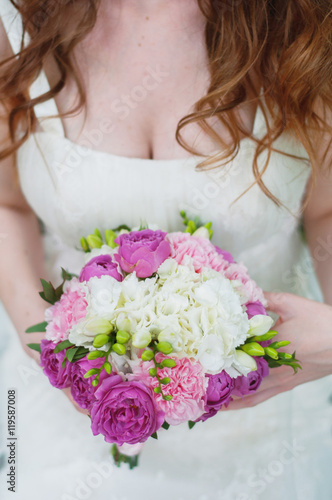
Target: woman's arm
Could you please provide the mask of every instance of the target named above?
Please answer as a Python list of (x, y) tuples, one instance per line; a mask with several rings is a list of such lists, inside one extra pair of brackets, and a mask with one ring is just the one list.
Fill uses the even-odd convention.
[[(44, 316), (45, 304), (37, 293), (41, 288), (39, 277), (45, 277), (43, 247), (37, 219), (27, 204), (20, 190), (15, 170), (13, 157), (0, 161), (0, 277), (0, 297), (19, 335), (24, 348), (32, 356), (36, 357), (35, 352), (26, 347), (27, 343), (40, 341), (43, 334), (25, 334), (25, 329), (33, 324), (41, 322)], [(4, 118), (0, 122), (0, 137), (6, 140), (8, 133)], [(6, 141), (2, 140), (2, 145)]]
[[(27, 347), (27, 343), (40, 341), (43, 334), (26, 334), (24, 329), (43, 320), (45, 308), (45, 304), (38, 294), (41, 287), (39, 279), (45, 277), (43, 247), (37, 219), (27, 203), (20, 189), (13, 155), (0, 161), (0, 299), (3, 303), (19, 335), (24, 348), (29, 355), (38, 359), (39, 355)], [(0, 151), (10, 145), (8, 121), (8, 110), (1, 103), (0, 108)], [(0, 60), (4, 60), (12, 55), (12, 51), (0, 20)]]
[[(324, 154), (330, 144), (331, 134), (318, 134), (313, 140), (317, 151), (317, 165), (315, 165), (315, 176), (310, 181), (308, 187), (309, 201), (304, 212), (304, 220), (306, 236), (312, 257), (314, 266), (323, 292), (325, 304), (287, 293), (267, 293), (268, 309), (278, 314), (280, 318), (274, 328), (280, 333), (276, 339), (291, 341), (291, 345), (284, 350), (296, 350), (296, 356), (302, 363), (302, 368), (294, 377), (292, 369), (288, 367), (282, 367), (271, 370), (269, 376), (264, 379), (257, 393), (231, 402), (228, 409), (240, 409), (246, 406), (254, 406), (275, 395), (291, 389), (300, 384), (332, 374), (332, 153), (331, 148)], [(327, 116), (327, 111), (322, 107), (316, 111), (323, 117), (323, 110)], [(332, 127), (332, 112), (329, 117), (325, 116)]]

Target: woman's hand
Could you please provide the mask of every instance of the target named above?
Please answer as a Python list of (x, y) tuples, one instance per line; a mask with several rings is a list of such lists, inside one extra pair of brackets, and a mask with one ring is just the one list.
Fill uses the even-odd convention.
[(268, 304), (267, 309), (278, 314), (279, 318), (274, 328), (279, 332), (273, 340), (288, 340), (292, 343), (282, 350), (292, 353), (296, 350), (296, 358), (301, 362), (302, 368), (295, 375), (292, 368), (285, 366), (270, 369), (270, 375), (263, 380), (259, 389), (255, 394), (235, 399), (226, 409), (238, 409), (250, 406), (254, 406), (282, 392), (288, 391), (300, 384), (307, 382), (332, 374), (332, 306), (327, 305), (287, 293), (265, 293)]

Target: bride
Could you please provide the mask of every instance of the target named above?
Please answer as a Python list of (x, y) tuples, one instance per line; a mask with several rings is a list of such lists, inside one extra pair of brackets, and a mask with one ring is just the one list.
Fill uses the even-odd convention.
[[(16, 446), (15, 499), (108, 499), (272, 500), (276, 499), (327, 500), (332, 498), (332, 330), (332, 232), (331, 115), (331, 8), (329, 0), (79, 0), (0, 0), (1, 99), (0, 238), (0, 296), (4, 306), (1, 321), (2, 400), (7, 402), (9, 391), (16, 391)], [(103, 436), (92, 437), (89, 419), (76, 409), (65, 392), (52, 389), (26, 344), (40, 341), (41, 334), (24, 334), (26, 328), (43, 320), (45, 306), (38, 294), (41, 276), (59, 282), (60, 265), (75, 273), (82, 264), (82, 255), (78, 250), (79, 236), (123, 224), (136, 227), (143, 220), (170, 231), (181, 230), (180, 210), (214, 224), (214, 243), (231, 252), (265, 291), (270, 310), (277, 314), (280, 337), (290, 339), (304, 369), (294, 377), (286, 366), (272, 372), (255, 395), (233, 402), (213, 419), (190, 430), (182, 424), (145, 443), (137, 470), (115, 469)], [(2, 498), (10, 498), (6, 402), (1, 415), (6, 442), (2, 445)]]

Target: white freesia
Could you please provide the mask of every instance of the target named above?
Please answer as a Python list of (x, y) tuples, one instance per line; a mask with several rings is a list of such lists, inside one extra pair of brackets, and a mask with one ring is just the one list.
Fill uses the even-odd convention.
[(201, 226), (191, 235), (195, 237), (200, 237), (205, 238), (209, 240), (210, 236), (209, 232), (207, 228), (203, 226)]
[(249, 330), (247, 336), (248, 337), (257, 336), (261, 336), (268, 332), (275, 321), (270, 316), (264, 315), (254, 315), (249, 321)]
[[(112, 326), (111, 328), (110, 322), (105, 320), (87, 316), (84, 320), (73, 326), (70, 332), (68, 339), (73, 343), (78, 346), (84, 346), (90, 349), (93, 349), (93, 341), (96, 335), (102, 333), (110, 333)], [(108, 343), (100, 349), (106, 350)]]
[(151, 341), (152, 340), (150, 332), (146, 329), (139, 329), (134, 335), (132, 339), (132, 345), (137, 348), (140, 349), (147, 347)]
[(255, 359), (243, 351), (239, 349), (240, 350), (235, 350), (234, 355), (233, 362), (231, 366), (224, 369), (232, 378), (235, 378), (242, 375), (246, 376), (252, 371), (257, 370), (257, 365)]

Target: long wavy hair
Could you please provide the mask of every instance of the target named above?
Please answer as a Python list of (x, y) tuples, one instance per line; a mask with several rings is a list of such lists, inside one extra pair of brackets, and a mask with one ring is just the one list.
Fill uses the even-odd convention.
[[(326, 119), (327, 111), (332, 109), (331, 83), (332, 79), (331, 53), (332, 49), (332, 12), (330, 0), (197, 0), (200, 8), (206, 19), (205, 38), (209, 61), (210, 83), (206, 94), (195, 104), (194, 111), (180, 120), (176, 132), (176, 138), (180, 145), (193, 154), (200, 154), (183, 140), (181, 130), (190, 123), (197, 122), (220, 146), (220, 153), (203, 159), (198, 166), (204, 170), (216, 164), (225, 164), (237, 155), (241, 138), (250, 136), (257, 144), (252, 167), (255, 180), (266, 195), (279, 205), (279, 200), (265, 187), (262, 177), (268, 165), (274, 142), (286, 130), (294, 134), (306, 150), (313, 166), (316, 158), (313, 133), (331, 133), (331, 128)], [(100, 0), (10, 0), (22, 16), (23, 34), (20, 53), (0, 62), (0, 98), (8, 109), (11, 145), (0, 153), (0, 159), (15, 152), (35, 129), (37, 122), (34, 112), (34, 106), (54, 97), (63, 89), (68, 77), (72, 77), (77, 85), (79, 99), (78, 104), (64, 115), (79, 111), (86, 103), (86, 96), (73, 55), (73, 49), (93, 28), (96, 22)], [(266, 108), (262, 108), (266, 124), (266, 135), (258, 140), (242, 127), (234, 112), (239, 105), (248, 99), (248, 88), (259, 106), (263, 94)], [(60, 79), (48, 92), (35, 99), (29, 99), (29, 87), (41, 71), (46, 60), (51, 54), (59, 69)], [(208, 122), (211, 117), (216, 118), (226, 126), (232, 139), (227, 145)], [(264, 165), (258, 168), (258, 158), (264, 150), (268, 151)], [(315, 105), (318, 101), (322, 103), (325, 115), (317, 114)], [(261, 87), (256, 88), (250, 75), (254, 70)], [(20, 125), (25, 133), (17, 140), (16, 129)], [(24, 33), (29, 33), (30, 41), (26, 47), (23, 42)], [(273, 115), (273, 124), (268, 118), (265, 111)], [(328, 154), (331, 141), (327, 146), (323, 156)]]

